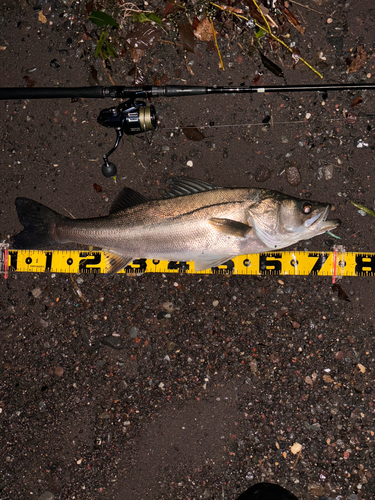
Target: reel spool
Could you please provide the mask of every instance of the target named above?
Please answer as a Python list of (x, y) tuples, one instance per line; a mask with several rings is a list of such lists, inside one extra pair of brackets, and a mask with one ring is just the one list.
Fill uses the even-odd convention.
[(103, 109), (100, 113), (97, 119), (98, 123), (106, 127), (115, 129), (116, 133), (116, 140), (112, 149), (107, 153), (103, 155), (104, 162), (102, 166), (102, 172), (105, 177), (114, 177), (117, 173), (117, 168), (114, 163), (108, 161), (108, 158), (117, 148), (123, 135), (134, 135), (156, 129), (157, 121), (155, 108), (153, 105), (149, 105), (142, 101), (136, 102), (130, 98), (130, 100), (115, 107)]

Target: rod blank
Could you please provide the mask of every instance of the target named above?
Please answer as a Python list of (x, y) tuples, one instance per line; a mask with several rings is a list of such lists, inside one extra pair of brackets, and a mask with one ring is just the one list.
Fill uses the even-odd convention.
[(375, 89), (375, 83), (355, 83), (353, 84), (300, 85), (266, 86), (235, 87), (205, 86), (153, 86), (131, 87), (118, 86), (106, 87), (97, 86), (95, 87), (54, 87), (24, 88), (20, 87), (10, 88), (0, 88), (0, 100), (23, 99), (32, 99), (91, 98), (95, 99), (106, 98), (134, 98), (171, 97), (193, 96), (211, 94), (250, 93), (258, 93), (277, 92), (281, 93), (288, 92), (314, 92), (373, 90)]

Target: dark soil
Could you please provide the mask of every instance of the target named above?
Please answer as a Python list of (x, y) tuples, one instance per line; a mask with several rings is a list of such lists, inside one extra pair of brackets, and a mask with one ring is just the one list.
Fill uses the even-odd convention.
[[(264, 481), (282, 484), (301, 499), (372, 500), (375, 488), (373, 277), (347, 277), (339, 283), (351, 301), (341, 300), (328, 277), (267, 277), (164, 275), (74, 276), (85, 301), (77, 295), (70, 275), (15, 273), (0, 281), (1, 346), (0, 429), (1, 460), (0, 499), (9, 500), (32, 498), (83, 499), (233, 499), (254, 483)], [(13, 203), (17, 195), (36, 199), (62, 213), (80, 217), (106, 215), (120, 188), (127, 186), (154, 197), (172, 176), (197, 178), (223, 186), (264, 186), (296, 196), (331, 202), (343, 225), (336, 231), (347, 251), (375, 251), (374, 218), (361, 216), (349, 200), (374, 208), (374, 92), (231, 95), (154, 100), (160, 123), (156, 133), (124, 139), (112, 158), (118, 167), (117, 183), (101, 175), (102, 155), (112, 147), (116, 134), (95, 122), (100, 109), (111, 105), (111, 100), (72, 100), (1, 101), (1, 155), (0, 239), (8, 242), (21, 229)], [(92, 65), (96, 68), (100, 85), (111, 86), (100, 59), (94, 60), (95, 40), (84, 39), (85, 30), (96, 32), (85, 13), (85, 2), (51, 2), (52, 11), (43, 25), (33, 2), (2, 1), (0, 44), (0, 86), (86, 86), (92, 83)], [(285, 80), (264, 69), (261, 84), (329, 83), (374, 81), (374, 51), (375, 13), (373, 1), (315, 0), (306, 4), (323, 14), (293, 5), (293, 10), (307, 28), (305, 36), (291, 30), (304, 58), (324, 72), (323, 82), (300, 62), (293, 71), (291, 59), (281, 51)], [(223, 85), (251, 85), (261, 61), (238, 48), (235, 29), (232, 36), (218, 38), (226, 69), (222, 72), (216, 52), (197, 42), (195, 55), (165, 42), (156, 44), (139, 62), (145, 83)], [(133, 85), (133, 77), (128, 75), (134, 65), (127, 54), (106, 69), (117, 85)], [(366, 66), (348, 75), (346, 62), (361, 45), (368, 55)], [(296, 249), (328, 250), (332, 245), (331, 237), (323, 236), (297, 245)], [(204, 141), (189, 141), (178, 127), (185, 125), (206, 126)], [(296, 187), (281, 172), (295, 164), (302, 178)], [(294, 442), (303, 446), (300, 453), (292, 454)], [(355, 107), (350, 106), (359, 95), (363, 101)]]

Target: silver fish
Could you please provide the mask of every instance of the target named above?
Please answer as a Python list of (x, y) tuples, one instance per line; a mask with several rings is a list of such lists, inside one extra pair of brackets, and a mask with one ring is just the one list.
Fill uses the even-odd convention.
[(195, 270), (203, 270), (220, 265), (238, 255), (278, 250), (334, 229), (341, 223), (337, 220), (327, 220), (331, 205), (298, 199), (272, 190), (249, 188), (218, 188), (201, 180), (175, 180), (165, 198), (151, 200), (129, 188), (123, 189), (115, 201), (109, 216), (86, 219), (71, 219), (61, 215), (41, 204), (26, 198), (17, 198), (15, 203), (20, 222), (25, 229), (14, 237), (15, 248), (42, 248), (58, 244), (73, 243), (88, 245), (100, 248), (110, 254), (111, 272), (118, 272), (136, 258), (142, 258), (181, 262), (194, 261)]

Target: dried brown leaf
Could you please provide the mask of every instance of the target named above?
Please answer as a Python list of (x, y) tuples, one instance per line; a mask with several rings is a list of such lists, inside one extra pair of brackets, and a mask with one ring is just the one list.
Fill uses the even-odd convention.
[(351, 107), (354, 107), (359, 104), (362, 103), (363, 100), (361, 96), (359, 96), (353, 100), (351, 104)]
[(342, 289), (340, 285), (336, 284), (332, 285), (332, 287), (333, 291), (338, 293), (338, 297), (341, 301), (342, 300), (350, 302), (350, 300), (348, 294)]
[(225, 10), (239, 14), (243, 14), (245, 12), (242, 9), (233, 7), (231, 6), (220, 4), (217, 5), (223, 10)]
[(186, 127), (188, 126), (181, 126), (182, 130), (187, 139), (194, 141), (200, 141), (204, 139), (205, 139), (205, 135), (199, 130), (194, 126)]
[(180, 37), (184, 50), (191, 52), (194, 52), (194, 32), (192, 27), (187, 17), (186, 16), (184, 20), (179, 22), (178, 26)]
[(142, 49), (132, 48), (130, 48), (129, 51), (132, 61), (136, 64), (140, 62), (141, 58), (145, 55), (146, 51)]
[(301, 24), (291, 11), (290, 11), (286, 8), (284, 8), (283, 12), (288, 21), (302, 34), (305, 34), (305, 28), (301, 26)]
[(279, 77), (283, 77), (284, 75), (282, 69), (272, 61), (259, 51), (259, 52), (263, 65), (276, 76)]
[(250, 13), (251, 18), (256, 21), (260, 24), (264, 26), (265, 25), (264, 20), (262, 15), (258, 10), (256, 6), (253, 1), (254, 0), (249, 0), (246, 2), (249, 7)]
[(31, 79), (28, 75), (24, 75), (26, 76), (23, 76), (24, 81), (25, 79), (26, 85), (29, 89), (30, 88), (35, 86), (36, 85), (36, 81)]
[(355, 72), (364, 67), (366, 63), (368, 58), (368, 54), (364, 50), (362, 46), (358, 46), (357, 48), (357, 52), (356, 56), (349, 64), (346, 71), (348, 74), (351, 73)]
[(99, 85), (98, 73), (97, 70), (94, 65), (90, 65), (89, 81), (92, 86)]
[(183, 8), (178, 5), (177, 5), (174, 3), (171, 2), (167, 4), (163, 12), (163, 17), (166, 17), (181, 10), (183, 10)]
[(207, 18), (204, 18), (199, 24), (194, 32), (194, 34), (199, 40), (208, 42), (214, 40), (215, 37), (214, 34), (212, 26), (210, 22)]
[(257, 85), (259, 82), (262, 75), (260, 74), (262, 73), (257, 73), (253, 80), (253, 85)]

